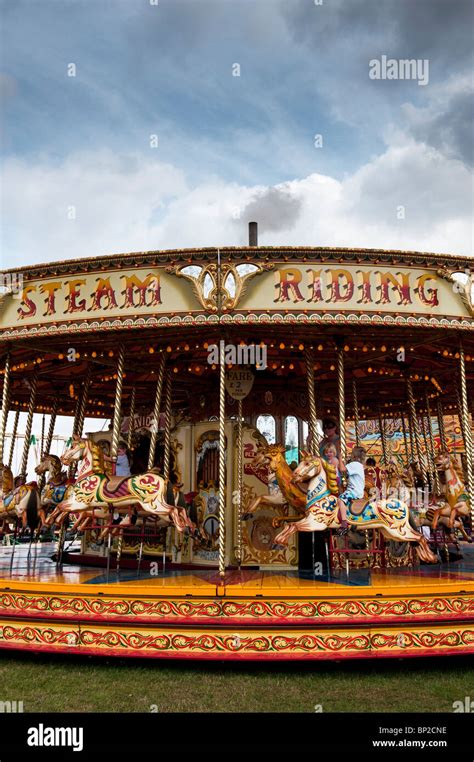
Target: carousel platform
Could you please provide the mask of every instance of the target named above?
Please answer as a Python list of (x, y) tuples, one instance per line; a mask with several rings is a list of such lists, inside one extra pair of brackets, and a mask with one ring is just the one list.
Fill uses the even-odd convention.
[(216, 570), (181, 570), (168, 567), (153, 576), (149, 570), (106, 570), (71, 564), (58, 567), (52, 559), (54, 545), (3, 547), (0, 554), (0, 649), (127, 657), (232, 660), (328, 660), (395, 657), (399, 658), (447, 654), (474, 654), (474, 548), (464, 543), (462, 561), (408, 569), (359, 570), (314, 578), (310, 573), (243, 570), (230, 570), (222, 581)]

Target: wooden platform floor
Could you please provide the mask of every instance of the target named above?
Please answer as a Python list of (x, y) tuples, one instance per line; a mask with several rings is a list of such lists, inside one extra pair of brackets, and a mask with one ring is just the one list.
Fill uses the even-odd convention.
[(216, 595), (313, 596), (332, 594), (342, 594), (355, 597), (369, 593), (396, 594), (406, 591), (412, 593), (474, 591), (474, 545), (463, 544), (463, 560), (435, 565), (422, 565), (414, 569), (404, 568), (374, 570), (364, 569), (313, 576), (310, 572), (288, 571), (228, 570), (223, 580), (215, 569), (180, 570), (168, 564), (163, 572), (161, 564), (157, 575), (146, 569), (138, 571), (123, 569), (117, 571), (113, 557), (108, 574), (105, 569), (71, 564), (57, 565), (52, 559), (56, 548), (53, 543), (39, 544), (0, 548), (0, 589), (22, 588), (27, 583), (28, 588), (63, 588), (86, 591), (85, 586), (95, 585), (94, 592), (141, 593), (184, 595), (189, 594)]
[(162, 569), (155, 575), (144, 569), (139, 572), (127, 569), (116, 571), (113, 560), (109, 571), (67, 563), (58, 567), (52, 559), (53, 544), (0, 548), (0, 648), (106, 656), (192, 659), (277, 660), (411, 657), (474, 653), (474, 548), (464, 545), (462, 561), (410, 569), (360, 570), (319, 577), (296, 571), (229, 570), (222, 581), (215, 569)]

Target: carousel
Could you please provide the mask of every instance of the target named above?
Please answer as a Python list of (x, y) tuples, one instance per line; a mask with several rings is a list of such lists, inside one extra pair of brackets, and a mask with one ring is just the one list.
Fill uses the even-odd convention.
[[(250, 224), (250, 246), (141, 252), (35, 265), (5, 274), (7, 285), (0, 294), (1, 409), (0, 414), (0, 648), (46, 652), (167, 658), (258, 660), (372, 658), (474, 653), (474, 450), (473, 446), (474, 318), (471, 261), (468, 257), (388, 250), (258, 246), (255, 222)], [(70, 433), (60, 452), (52, 452), (57, 417), (70, 416)], [(353, 465), (357, 463), (360, 493), (351, 494)], [(39, 441), (37, 462), (31, 467), (31, 441)]]

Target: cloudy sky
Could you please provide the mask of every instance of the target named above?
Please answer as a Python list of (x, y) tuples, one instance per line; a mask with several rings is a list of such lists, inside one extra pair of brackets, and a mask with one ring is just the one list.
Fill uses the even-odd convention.
[[(396, 248), (472, 254), (473, 234), (472, 42), (473, 4), (470, 0), (321, 0), (221, 0), (0, 0), (2, 19), (2, 52), (0, 60), (1, 138), (3, 152), (1, 267), (119, 252), (192, 246), (246, 244), (248, 219), (260, 221), (260, 244), (318, 245)], [(428, 81), (369, 78), (370, 60), (383, 58), (428, 61)]]

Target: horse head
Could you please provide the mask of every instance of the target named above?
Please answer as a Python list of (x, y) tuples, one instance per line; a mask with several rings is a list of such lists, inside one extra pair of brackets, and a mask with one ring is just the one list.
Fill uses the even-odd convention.
[(297, 484), (309, 481), (319, 474), (323, 467), (321, 457), (304, 453), (305, 457), (300, 462), (293, 473), (292, 481)]
[(447, 450), (439, 452), (434, 461), (435, 463), (435, 467), (439, 470), (447, 470), (451, 466), (452, 462), (451, 454)]
[(76, 435), (73, 435), (70, 447), (66, 450), (60, 458), (61, 463), (65, 465), (70, 465), (74, 462), (81, 460), (84, 458), (87, 441)]
[(39, 475), (43, 474), (49, 471), (54, 472), (61, 472), (61, 461), (59, 457), (53, 454), (44, 452), (42, 456), (40, 463), (36, 466), (35, 471), (36, 474)]

